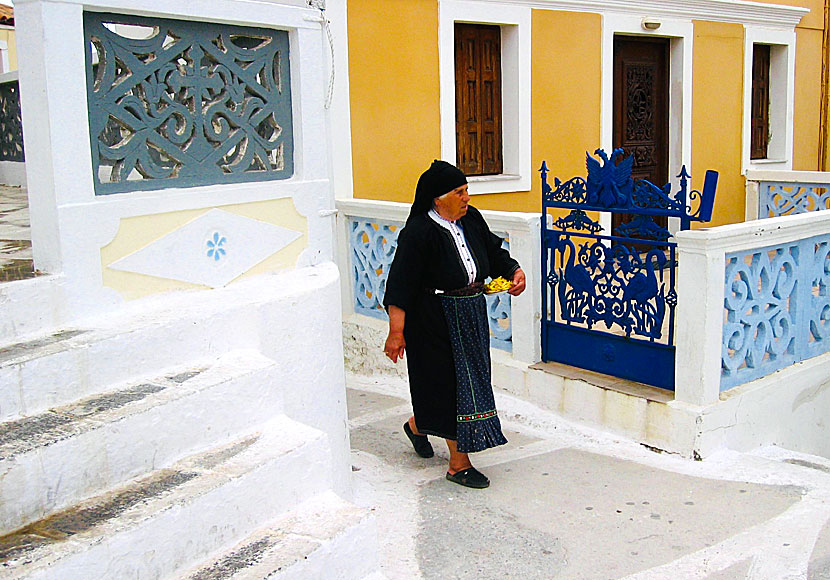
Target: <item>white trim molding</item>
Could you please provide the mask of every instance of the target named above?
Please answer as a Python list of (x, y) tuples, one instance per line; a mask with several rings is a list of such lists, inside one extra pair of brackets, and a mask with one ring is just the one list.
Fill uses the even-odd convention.
[(757, 25), (769, 27), (794, 28), (810, 10), (806, 8), (772, 4), (743, 0), (676, 0), (669, 2), (662, 0), (641, 0), (635, 3), (628, 0), (479, 0), (483, 3), (500, 4), (508, 4), (538, 9), (543, 9), (603, 13), (611, 12), (641, 17), (671, 18), (682, 20), (701, 20), (738, 23), (746, 25)]
[[(792, 170), (796, 39), (794, 30), (774, 30), (763, 27), (747, 26), (745, 30), (742, 141), (742, 168), (745, 173), (747, 169)], [(769, 106), (769, 126), (770, 136), (767, 159), (750, 160), (751, 139), (752, 93), (752, 73), (754, 44), (770, 45)]]
[(451, 162), (456, 161), (455, 84), (454, 22), (478, 23), (500, 25), (502, 34), (502, 114), (503, 174), (492, 176), (475, 176), (468, 178), (470, 194), (476, 194), (527, 191), (531, 189), (532, 164), (531, 153), (531, 37), (532, 12), (530, 7), (512, 6), (507, 3), (451, 0), (441, 0), (439, 7), (439, 60), (441, 157)]
[[(614, 83), (614, 38), (618, 35), (637, 38), (660, 37), (669, 39), (669, 136), (668, 168), (670, 180), (676, 185), (676, 176), (684, 164), (691, 173), (692, 128), (692, 68), (694, 26), (691, 20), (652, 17), (660, 21), (660, 28), (651, 32), (644, 29), (641, 16), (619, 13), (603, 14), (602, 38), (601, 147), (610, 152), (613, 147)], [(602, 226), (610, 231), (611, 223), (610, 214), (602, 214)], [(673, 232), (679, 229), (679, 221), (671, 220), (669, 226)]]

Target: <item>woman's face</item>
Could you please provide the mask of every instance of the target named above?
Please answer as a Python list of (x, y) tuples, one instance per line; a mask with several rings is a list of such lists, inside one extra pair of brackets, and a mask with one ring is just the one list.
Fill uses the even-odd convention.
[(453, 221), (462, 217), (467, 213), (467, 209), (470, 198), (468, 191), (468, 185), (465, 184), (435, 199), (435, 209), (443, 218)]

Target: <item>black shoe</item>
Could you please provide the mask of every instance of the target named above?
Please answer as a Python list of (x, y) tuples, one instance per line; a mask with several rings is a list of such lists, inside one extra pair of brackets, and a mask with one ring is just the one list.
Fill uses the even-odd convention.
[(408, 422), (403, 425), (403, 430), (411, 442), (416, 453), (423, 458), (430, 458), (434, 456), (434, 451), (426, 435), (417, 435), (412, 432)]
[(454, 474), (446, 473), (446, 479), (460, 485), (472, 488), (481, 489), (489, 487), (490, 483), (489, 479), (479, 471), (473, 467), (469, 468)]

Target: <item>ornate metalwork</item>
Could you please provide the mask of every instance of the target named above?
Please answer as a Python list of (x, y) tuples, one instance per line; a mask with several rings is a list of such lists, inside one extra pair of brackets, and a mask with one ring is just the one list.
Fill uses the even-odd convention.
[(826, 183), (800, 183), (762, 182), (759, 193), (759, 218), (776, 217), (822, 210), (830, 209), (830, 186)]
[(557, 219), (554, 223), (554, 227), (562, 229), (569, 229), (577, 231), (587, 231), (591, 233), (596, 233), (602, 230), (602, 226), (597, 222), (589, 218), (585, 212), (579, 209), (575, 209), (570, 212), (568, 216)]
[(620, 224), (616, 230), (616, 234), (625, 237), (634, 238), (651, 239), (665, 241), (671, 237), (670, 231), (658, 225), (651, 216), (639, 215), (629, 222)]
[(22, 121), (19, 92), (19, 82), (14, 80), (0, 84), (0, 161), (11, 161), (24, 162), (25, 158), (22, 128)]
[(584, 323), (589, 330), (602, 321), (607, 330), (617, 326), (627, 336), (635, 335), (651, 339), (661, 339), (666, 310), (666, 286), (669, 281), (664, 268), (669, 260), (663, 248), (652, 248), (643, 258), (637, 251), (620, 244), (608, 247), (602, 239), (584, 240), (575, 244), (575, 237), (563, 234), (553, 248), (558, 259), (555, 265), (561, 283), (557, 284), (558, 303), (561, 319), (567, 322)]
[(288, 35), (286, 31), (88, 12), (84, 14), (87, 51), (87, 72), (90, 133), (97, 195), (153, 188), (288, 178), (293, 174), (293, 146)]
[(785, 245), (729, 254), (726, 258), (725, 281), (725, 320), (723, 333), (721, 390), (750, 381), (805, 359), (830, 351), (830, 236), (826, 235)]
[[(703, 192), (688, 192), (688, 174), (684, 167), (678, 176), (680, 189), (672, 195), (670, 183), (660, 188), (646, 181), (632, 179), (633, 156), (625, 157), (621, 149), (614, 150), (610, 157), (599, 149), (594, 152), (598, 159), (586, 154), (587, 179), (576, 177), (564, 182), (554, 179), (554, 188), (547, 184), (548, 167), (542, 163), (543, 219), (552, 208), (570, 210), (567, 216), (551, 221), (544, 219), (543, 252), (543, 358), (670, 389), (674, 386), (674, 316), (677, 299), (675, 287), (676, 244), (670, 241), (671, 233), (656, 224), (653, 215), (680, 217), (682, 229), (688, 228), (691, 221), (709, 219), (714, 198), (717, 173), (708, 174)], [(587, 211), (636, 214), (632, 221), (618, 227), (614, 235), (604, 234)], [(692, 210), (687, 200), (692, 200), (696, 208)]]
[[(354, 294), (354, 312), (386, 320), (387, 316), (382, 303), (389, 271), (397, 245), (397, 237), (403, 224), (396, 222), (384, 222), (368, 218), (353, 218), (349, 224), (349, 235)], [(500, 293), (486, 296), (487, 308), (492, 347), (512, 351), (511, 298), (509, 294)], [(499, 234), (504, 238), (503, 247), (509, 250), (509, 238), (503, 234)]]
[(564, 182), (555, 177), (553, 188), (547, 181), (548, 168), (544, 160), (541, 169), (543, 203), (550, 207), (638, 214), (645, 215), (661, 215), (680, 218), (682, 229), (688, 229), (691, 221), (710, 221), (718, 175), (715, 171), (707, 171), (703, 191), (688, 190), (689, 175), (684, 165), (678, 177), (680, 188), (671, 195), (671, 183), (659, 187), (645, 180), (632, 180), (631, 175), (633, 156), (624, 157), (623, 149), (615, 149), (609, 158), (602, 149), (597, 149), (594, 153), (599, 160), (586, 153), (587, 179), (575, 177)]

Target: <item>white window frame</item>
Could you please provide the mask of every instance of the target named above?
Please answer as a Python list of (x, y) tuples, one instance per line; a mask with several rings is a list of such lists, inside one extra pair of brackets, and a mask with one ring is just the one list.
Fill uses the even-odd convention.
[[(692, 81), (694, 24), (688, 19), (656, 18), (660, 25), (657, 30), (649, 31), (643, 27), (643, 17), (617, 13), (608, 13), (603, 15), (602, 32), (601, 147), (610, 154), (613, 142), (614, 70), (614, 39), (618, 34), (638, 38), (661, 37), (670, 39), (669, 58), (669, 92), (668, 99), (669, 115), (668, 156), (669, 176), (675, 191), (678, 186), (676, 176), (683, 164), (692, 175), (691, 159), (692, 145)], [(611, 215), (603, 212), (600, 222), (608, 232), (611, 227)], [(669, 219), (669, 230), (675, 232), (680, 228), (679, 219)]]
[(531, 39), (532, 9), (526, 7), (454, 0), (441, 0), (439, 7), (439, 59), (441, 155), (444, 160), (455, 164), (457, 157), (456, 137), (455, 68), (455, 22), (498, 25), (501, 29), (502, 103), (502, 140), (503, 174), (468, 177), (470, 195), (525, 191), (531, 190), (532, 163), (531, 158)]
[[(746, 25), (745, 30), (742, 147), (742, 170), (744, 174), (748, 170), (792, 170), (793, 154), (793, 140), (796, 34), (793, 30), (780, 30)], [(750, 159), (751, 151), (752, 79), (754, 44), (763, 44), (770, 45), (770, 64), (769, 87), (770, 102), (769, 119), (770, 140), (768, 146), (768, 155), (766, 159)]]

